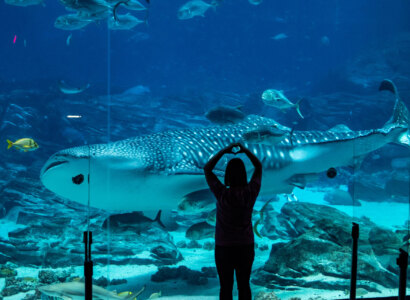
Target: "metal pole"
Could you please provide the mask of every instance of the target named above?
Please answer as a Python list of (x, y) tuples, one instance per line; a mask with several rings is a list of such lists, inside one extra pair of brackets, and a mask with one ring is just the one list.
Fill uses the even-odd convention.
[(358, 246), (359, 230), (359, 226), (358, 224), (353, 222), (352, 231), (353, 244), (352, 255), (351, 279), (350, 290), (350, 300), (355, 300), (356, 298), (356, 294), (357, 274), (357, 270), (358, 250)]
[(92, 236), (92, 232), (90, 231), (84, 231), (83, 241), (85, 245), (85, 257), (84, 266), (85, 288), (85, 300), (92, 300), (92, 285), (93, 267), (93, 263), (91, 259), (91, 252)]
[(397, 265), (399, 266), (400, 270), (399, 292), (399, 300), (405, 300), (406, 294), (406, 283), (407, 275), (408, 257), (408, 253), (402, 249), (398, 249), (400, 250), (400, 254), (398, 258), (397, 259)]

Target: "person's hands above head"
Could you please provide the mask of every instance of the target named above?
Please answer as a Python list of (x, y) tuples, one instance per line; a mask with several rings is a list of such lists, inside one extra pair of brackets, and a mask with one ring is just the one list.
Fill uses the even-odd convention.
[(231, 153), (235, 155), (239, 153), (242, 153), (244, 148), (244, 146), (242, 144), (238, 143), (234, 143), (229, 146), (230, 148)]
[(236, 153), (244, 153), (244, 151), (246, 148), (240, 143), (236, 143), (236, 147), (240, 148), (239, 149)]
[(232, 150), (234, 144), (231, 144), (220, 151), (224, 154), (229, 154), (233, 153)]
[(233, 143), (223, 149), (222, 152), (222, 153), (227, 154), (234, 154), (234, 155), (239, 153), (243, 153), (246, 148), (240, 143)]

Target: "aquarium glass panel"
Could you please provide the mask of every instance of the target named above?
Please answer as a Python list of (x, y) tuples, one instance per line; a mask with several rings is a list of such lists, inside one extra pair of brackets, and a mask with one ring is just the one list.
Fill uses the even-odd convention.
[(410, 231), (408, 106), (410, 95), (410, 4), (400, 0), (353, 1), (185, 0), (164, 1), (150, 0), (4, 0), (0, 5), (0, 131), (3, 145), (0, 149), (0, 299), (84, 299), (85, 232), (92, 232), (93, 295), (99, 299), (124, 299), (217, 300), (222, 280), (235, 299), (250, 286), (253, 299), (349, 299), (350, 293), (353, 224), (359, 225), (357, 298), (397, 296), (399, 283), (399, 248), (408, 252)]
[[(356, 203), (354, 207), (354, 219), (360, 226), (358, 249), (358, 268), (357, 297), (398, 296), (400, 269), (398, 262), (400, 250), (408, 252), (409, 222), (409, 150), (398, 142), (402, 139), (400, 125), (390, 125), (392, 120), (399, 124), (401, 114), (395, 113), (401, 106), (402, 100), (388, 91), (379, 95), (380, 103), (385, 103), (392, 106), (395, 102), (393, 116), (383, 127), (391, 132), (398, 131), (396, 140), (362, 159), (357, 162), (355, 175), (352, 179), (350, 187)], [(367, 142), (363, 139), (355, 141), (355, 150), (360, 158), (360, 153)], [(378, 122), (376, 115), (373, 121)]]

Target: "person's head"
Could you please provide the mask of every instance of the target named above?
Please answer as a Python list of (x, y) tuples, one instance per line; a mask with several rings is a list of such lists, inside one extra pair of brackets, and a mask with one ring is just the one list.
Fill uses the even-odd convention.
[(245, 166), (242, 160), (238, 158), (232, 158), (228, 163), (225, 173), (225, 186), (233, 187), (242, 186), (246, 186), (247, 184), (247, 175), (246, 171)]

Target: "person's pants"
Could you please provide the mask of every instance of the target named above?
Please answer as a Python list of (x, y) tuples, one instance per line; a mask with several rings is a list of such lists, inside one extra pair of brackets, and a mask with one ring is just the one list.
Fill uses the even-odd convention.
[(233, 277), (235, 269), (238, 291), (238, 300), (251, 300), (251, 291), (249, 283), (251, 272), (255, 254), (254, 249), (254, 244), (250, 245), (228, 246), (215, 246), (215, 260), (220, 283), (220, 300), (232, 300), (232, 293), (234, 277)]

